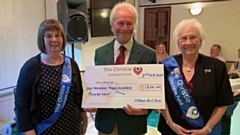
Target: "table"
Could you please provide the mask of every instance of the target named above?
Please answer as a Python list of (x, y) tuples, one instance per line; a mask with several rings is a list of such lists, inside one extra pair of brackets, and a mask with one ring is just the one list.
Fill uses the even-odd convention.
[(233, 90), (238, 89), (240, 89), (240, 78), (236, 78), (238, 79), (229, 79), (231, 86)]

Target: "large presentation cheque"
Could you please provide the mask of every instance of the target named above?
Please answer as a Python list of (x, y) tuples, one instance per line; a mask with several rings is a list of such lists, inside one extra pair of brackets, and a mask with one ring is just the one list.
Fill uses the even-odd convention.
[(164, 70), (162, 64), (150, 65), (120, 65), (98, 66), (86, 67), (84, 77), (86, 85), (86, 89), (84, 91), (82, 106), (84, 108), (122, 108), (125, 106), (130, 105), (137, 108), (154, 109), (165, 109), (165, 103)]

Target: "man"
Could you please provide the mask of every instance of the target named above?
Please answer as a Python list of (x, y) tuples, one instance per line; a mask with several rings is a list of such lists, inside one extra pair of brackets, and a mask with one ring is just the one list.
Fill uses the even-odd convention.
[[(135, 27), (137, 23), (138, 17), (137, 11), (131, 4), (124, 2), (115, 5), (111, 12), (110, 19), (110, 24), (112, 28), (112, 31), (116, 37), (113, 41), (95, 50), (95, 65), (103, 65), (126, 64), (151, 64), (149, 63), (156, 64), (156, 55), (154, 50), (148, 47), (137, 42), (133, 37)], [(98, 108), (96, 114), (95, 121), (95, 125), (98, 131), (99, 131), (98, 135), (141, 135), (147, 133), (147, 123), (148, 109), (143, 109), (135, 108), (129, 105), (120, 109), (102, 109)], [(84, 110), (92, 112), (96, 111), (91, 108), (90, 108)], [(123, 56), (123, 59), (119, 58)]]
[(210, 53), (211, 57), (217, 58), (218, 59), (226, 63), (226, 61), (224, 57), (220, 56), (221, 48), (222, 47), (218, 44), (214, 44), (214, 46), (213, 44), (210, 50)]

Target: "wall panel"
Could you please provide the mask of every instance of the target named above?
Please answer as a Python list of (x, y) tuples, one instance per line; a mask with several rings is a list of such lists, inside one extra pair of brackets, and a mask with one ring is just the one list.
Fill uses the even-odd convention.
[(1, 62), (0, 71), (0, 90), (7, 87), (15, 86), (16, 84), (19, 71), (24, 62), (32, 56), (38, 53), (37, 44), (37, 30), (39, 25), (45, 18), (45, 9), (43, 0), (0, 0), (0, 40), (0, 64)]

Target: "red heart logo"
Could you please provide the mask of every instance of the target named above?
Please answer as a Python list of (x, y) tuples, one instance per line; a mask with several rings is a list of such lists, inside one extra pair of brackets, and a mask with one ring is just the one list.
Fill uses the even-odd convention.
[(138, 75), (141, 74), (142, 70), (143, 71), (142, 67), (134, 67), (133, 69), (134, 73)]

